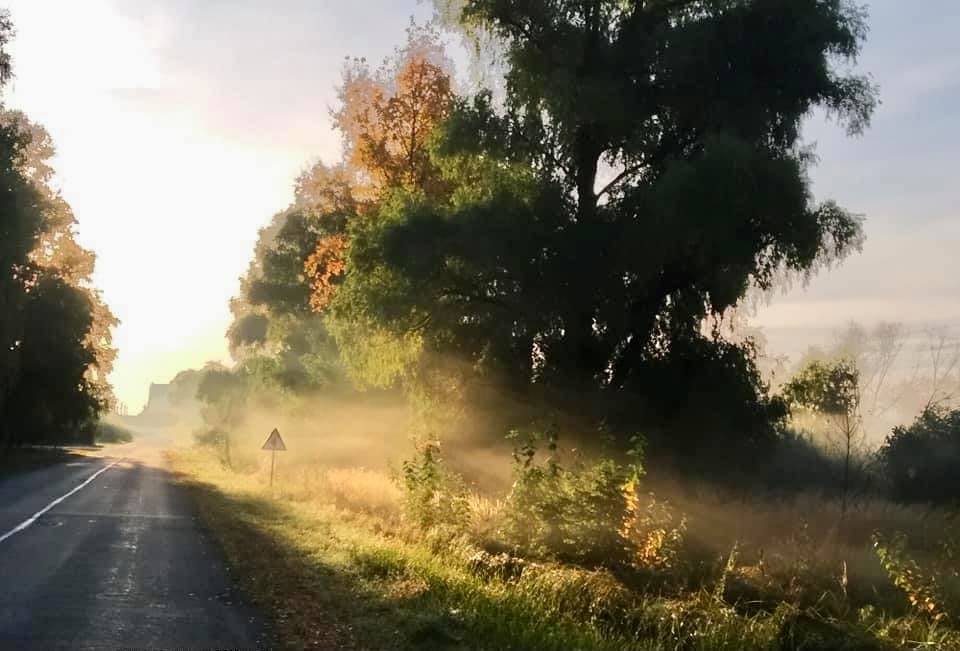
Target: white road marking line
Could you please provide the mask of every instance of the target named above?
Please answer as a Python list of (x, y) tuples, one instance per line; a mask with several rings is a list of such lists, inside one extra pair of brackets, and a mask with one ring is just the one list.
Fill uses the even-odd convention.
[(96, 472), (80, 484), (65, 494), (49, 503), (48, 505), (12, 529), (0, 536), (0, 544), (12, 536), (24, 530), (33, 524), (42, 516), (50, 510), (95, 480), (100, 475), (122, 461), (122, 459), (114, 462)]

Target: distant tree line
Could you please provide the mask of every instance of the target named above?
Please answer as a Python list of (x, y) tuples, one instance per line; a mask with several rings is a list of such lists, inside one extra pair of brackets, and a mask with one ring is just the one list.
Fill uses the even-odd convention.
[[(0, 244), (0, 450), (31, 443), (92, 442), (98, 416), (114, 399), (107, 378), (115, 358), (110, 331), (118, 322), (90, 282), (96, 256), (78, 244), (74, 231), (76, 220), (69, 205), (51, 184), (54, 172), (49, 163), (55, 148), (48, 133), (21, 113), (0, 108)], [(0, 14), (0, 86), (12, 78), (11, 60), (5, 49), (14, 31), (7, 12)]]
[[(844, 508), (850, 498), (865, 491), (883, 492), (900, 501), (960, 505), (960, 410), (958, 404), (960, 381), (960, 344), (944, 331), (928, 332), (913, 363), (899, 358), (906, 345), (906, 329), (900, 324), (881, 323), (871, 331), (853, 322), (842, 331), (831, 349), (810, 349), (793, 377), (781, 387), (792, 411), (791, 428), (818, 441), (816, 447), (841, 466), (819, 480), (820, 486), (837, 486)], [(891, 412), (914, 416), (910, 425), (883, 426)], [(869, 436), (885, 432), (881, 445), (870, 445)]]

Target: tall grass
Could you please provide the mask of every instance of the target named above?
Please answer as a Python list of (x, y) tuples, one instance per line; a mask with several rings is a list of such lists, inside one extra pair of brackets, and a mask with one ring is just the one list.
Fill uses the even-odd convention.
[[(954, 612), (936, 618), (911, 605), (910, 596), (875, 546), (876, 532), (904, 532), (899, 553), (918, 567), (943, 567), (943, 542), (957, 522), (947, 511), (903, 507), (875, 499), (857, 501), (841, 520), (839, 501), (810, 494), (790, 497), (724, 495), (706, 487), (634, 484), (633, 502), (623, 493), (622, 520), (608, 526), (634, 550), (654, 548), (647, 557), (610, 548), (607, 558), (569, 553), (578, 538), (568, 515), (557, 547), (518, 544), (515, 534), (522, 521), (515, 497), (481, 495), (454, 481), (463, 509), (442, 511), (457, 522), (427, 520), (411, 510), (439, 506), (446, 484), (429, 471), (431, 485), (411, 504), (403, 473), (352, 467), (326, 467), (313, 458), (282, 459), (271, 500), (268, 464), (252, 453), (243, 473), (227, 468), (201, 450), (177, 453), (176, 466), (189, 476), (209, 483), (202, 491), (208, 510), (221, 522), (243, 522), (240, 530), (217, 526), (225, 537), (255, 536), (278, 547), (290, 561), (279, 575), (287, 589), (270, 589), (267, 606), (284, 615), (280, 626), (292, 648), (310, 648), (303, 632), (327, 616), (303, 605), (305, 599), (327, 604), (365, 648), (550, 649), (776, 650), (803, 649), (960, 649)], [(608, 512), (595, 508), (584, 511), (581, 490), (607, 501), (613, 497), (583, 475), (590, 467), (579, 469), (545, 510), (525, 502), (529, 524), (569, 506), (578, 519)], [(253, 566), (253, 592), (265, 573), (278, 573), (251, 563), (247, 546), (224, 540), (239, 568)], [(335, 604), (321, 594), (333, 580), (340, 592)], [(547, 484), (537, 483), (522, 499), (535, 501)], [(323, 586), (304, 583), (304, 576), (327, 576)], [(595, 476), (622, 477), (608, 468)]]

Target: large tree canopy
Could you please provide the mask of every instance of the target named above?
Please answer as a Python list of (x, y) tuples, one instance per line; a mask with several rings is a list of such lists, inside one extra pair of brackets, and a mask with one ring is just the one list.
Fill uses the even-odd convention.
[(329, 388), (344, 382), (339, 353), (323, 317), (345, 274), (345, 254), (350, 242), (348, 223), (374, 217), (383, 199), (395, 191), (422, 192), (432, 196), (442, 192), (443, 178), (428, 148), (432, 133), (454, 105), (449, 65), (435, 32), (428, 28), (410, 27), (406, 44), (374, 71), (362, 58), (346, 62), (339, 94), (342, 103), (333, 113), (334, 124), (343, 136), (343, 161), (331, 166), (319, 161), (296, 178), (293, 203), (261, 231), (251, 264), (241, 283), (241, 294), (231, 302), (235, 319), (228, 333), (234, 357), (253, 374), (265, 373), (280, 386), (293, 390)]
[[(91, 283), (95, 255), (78, 244), (73, 230), (76, 220), (69, 205), (50, 184), (54, 173), (49, 161), (56, 152), (48, 132), (21, 113), (0, 108), (0, 247), (0, 446), (45, 440), (91, 440), (93, 420), (112, 401), (112, 391), (107, 378), (115, 357), (110, 331), (118, 322)], [(10, 62), (5, 50), (13, 29), (6, 12), (0, 14), (0, 87), (11, 77)]]
[[(508, 378), (512, 386), (597, 397), (598, 417), (654, 427), (684, 421), (688, 429), (728, 427), (749, 438), (782, 413), (781, 406), (767, 402), (747, 346), (728, 343), (704, 324), (738, 303), (752, 284), (766, 289), (782, 269), (806, 274), (820, 261), (841, 258), (861, 243), (860, 220), (831, 202), (814, 203), (806, 173), (813, 157), (800, 145), (800, 122), (816, 108), (829, 110), (854, 134), (866, 126), (875, 105), (875, 90), (865, 78), (841, 72), (857, 53), (866, 31), (863, 12), (841, 0), (656, 0), (628, 2), (609, 0), (468, 0), (461, 16), (465, 24), (482, 27), (502, 39), (508, 65), (505, 103), (498, 108), (487, 93), (460, 101), (432, 142), (431, 157), (445, 179), (445, 193), (397, 192), (378, 206), (377, 218), (353, 221), (344, 283), (330, 309), (340, 322), (367, 323), (396, 337), (416, 336), (426, 357), (466, 359), (476, 376)], [(699, 417), (686, 412), (691, 404), (699, 404)]]

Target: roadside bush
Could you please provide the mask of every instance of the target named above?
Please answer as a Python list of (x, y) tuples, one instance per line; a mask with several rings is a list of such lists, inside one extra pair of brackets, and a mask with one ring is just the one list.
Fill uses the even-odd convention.
[(197, 445), (203, 447), (209, 447), (213, 448), (222, 446), (226, 436), (225, 432), (217, 428), (205, 428), (193, 432), (194, 440)]
[(895, 499), (908, 502), (951, 503), (960, 505), (960, 410), (949, 410), (936, 406), (926, 408), (910, 427), (896, 427), (878, 453), (880, 462)]
[[(642, 474), (639, 448), (635, 448), (632, 463), (624, 464), (612, 459), (588, 462), (578, 458), (569, 468), (560, 465), (556, 438), (551, 435), (533, 434), (522, 437), (516, 431), (510, 435), (516, 443), (514, 450), (514, 482), (505, 502), (503, 540), (518, 553), (542, 557), (552, 557), (589, 566), (616, 564), (625, 560), (625, 546), (618, 527), (627, 518), (626, 486)], [(546, 440), (546, 459), (537, 461), (538, 446)]]
[(641, 494), (638, 480), (631, 480), (624, 486), (624, 494), (626, 502), (624, 515), (619, 532), (626, 544), (627, 561), (636, 569), (668, 570), (675, 567), (679, 559), (687, 527), (686, 518), (678, 516), (668, 502), (658, 499), (653, 493)]
[(876, 533), (872, 539), (878, 559), (893, 584), (902, 591), (913, 610), (918, 614), (935, 622), (956, 621), (960, 615), (960, 567), (957, 563), (960, 558), (960, 546), (957, 541), (948, 538), (941, 543), (938, 554), (933, 555), (932, 560), (922, 563), (908, 551), (908, 538), (902, 534), (887, 536)]
[(118, 443), (130, 443), (133, 439), (133, 434), (131, 430), (115, 424), (104, 421), (99, 421), (96, 426), (94, 441), (101, 444)]
[(459, 531), (465, 528), (470, 518), (467, 490), (461, 478), (446, 467), (441, 456), (439, 441), (417, 441), (415, 456), (403, 462), (400, 479), (404, 495), (404, 515), (419, 528), (424, 531), (438, 527), (451, 528)]

